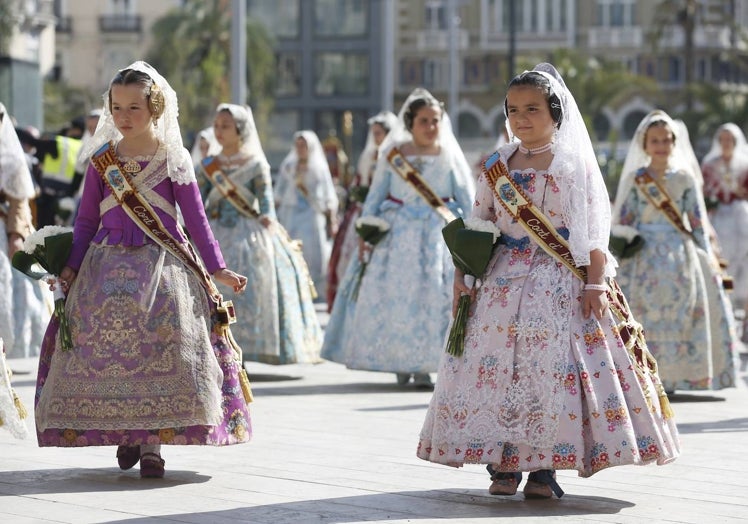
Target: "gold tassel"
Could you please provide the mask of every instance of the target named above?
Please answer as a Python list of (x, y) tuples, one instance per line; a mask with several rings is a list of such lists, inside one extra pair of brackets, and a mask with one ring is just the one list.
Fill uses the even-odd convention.
[(243, 366), (241, 349), (234, 339), (230, 329), (230, 324), (235, 322), (236, 318), (232, 301), (226, 301), (218, 304), (217, 309), (219, 316), (219, 321), (217, 324), (218, 332), (227, 342), (234, 351), (235, 361), (238, 367), (238, 377), (240, 385), (245, 402), (249, 404), (254, 400), (249, 379), (246, 371)]
[(28, 417), (28, 413), (26, 409), (21, 400), (15, 392), (13, 392), (15, 406), (20, 418), (21, 419), (25, 419)]

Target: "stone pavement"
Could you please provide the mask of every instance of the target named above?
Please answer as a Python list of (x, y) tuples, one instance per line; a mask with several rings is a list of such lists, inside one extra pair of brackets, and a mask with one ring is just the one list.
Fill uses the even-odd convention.
[[(505, 521), (520, 522), (710, 523), (748, 521), (748, 373), (742, 370), (738, 389), (677, 395), (673, 403), (681, 432), (682, 456), (670, 466), (614, 467), (585, 480), (566, 470), (557, 473), (566, 496), (548, 501), (525, 501), (521, 494), (506, 498), (488, 495), (488, 475), (480, 465), (454, 469), (417, 460), (414, 450), (430, 393), (396, 386), (393, 375), (353, 371), (328, 362), (316, 365), (277, 367), (249, 364), (256, 399), (252, 407), (254, 435), (252, 443), (224, 448), (163, 447), (167, 471), (165, 479), (139, 479), (138, 467), (126, 472), (118, 470), (113, 447), (70, 449), (38, 448), (34, 439), (15, 441), (7, 431), (0, 431), (0, 524), (55, 523), (255, 523), (259, 524), (389, 522), (425, 524), (435, 522), (476, 523)], [(36, 361), (30, 359), (9, 361), (16, 373), (14, 383), (27, 407), (32, 405)]]

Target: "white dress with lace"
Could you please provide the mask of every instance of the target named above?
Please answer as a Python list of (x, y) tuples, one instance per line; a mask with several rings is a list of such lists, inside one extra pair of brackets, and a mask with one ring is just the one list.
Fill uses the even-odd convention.
[[(674, 422), (662, 416), (652, 381), (638, 377), (609, 312), (600, 322), (593, 317), (584, 319), (581, 311), (582, 282), (535, 243), (497, 201), (484, 176), (480, 178), (473, 216), (494, 222), (503, 233), (473, 303), (467, 325), (464, 355), (457, 357), (443, 353), (438, 372), (438, 379), (421, 433), (417, 454), (424, 460), (455, 466), (471, 463), (493, 464), (498, 471), (532, 471), (540, 469), (576, 469), (583, 477), (614, 465), (671, 462), (678, 454), (678, 438)], [(570, 236), (563, 218), (564, 192), (550, 172), (528, 169), (511, 175), (525, 193), (548, 217), (562, 236)]]

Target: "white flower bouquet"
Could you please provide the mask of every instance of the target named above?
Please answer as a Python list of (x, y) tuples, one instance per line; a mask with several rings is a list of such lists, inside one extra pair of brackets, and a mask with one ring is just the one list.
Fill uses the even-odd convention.
[[(13, 267), (35, 280), (42, 279), (46, 281), (58, 278), (68, 259), (72, 247), (73, 235), (72, 228), (57, 226), (46, 226), (27, 237), (24, 242), (23, 250), (15, 253), (12, 262)], [(65, 295), (58, 283), (54, 291), (55, 315), (59, 322), (59, 332), (61, 339), (61, 346), (63, 350), (69, 350), (73, 347), (71, 334), (65, 312)], [(39, 272), (32, 269), (38, 264), (45, 272)]]

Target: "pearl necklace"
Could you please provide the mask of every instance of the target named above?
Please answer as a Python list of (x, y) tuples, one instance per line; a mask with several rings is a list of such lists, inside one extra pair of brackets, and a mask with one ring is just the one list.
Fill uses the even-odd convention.
[(548, 151), (550, 151), (554, 143), (550, 142), (544, 145), (534, 148), (529, 148), (529, 149), (520, 143), (519, 147), (519, 151), (524, 154), (528, 157)]

